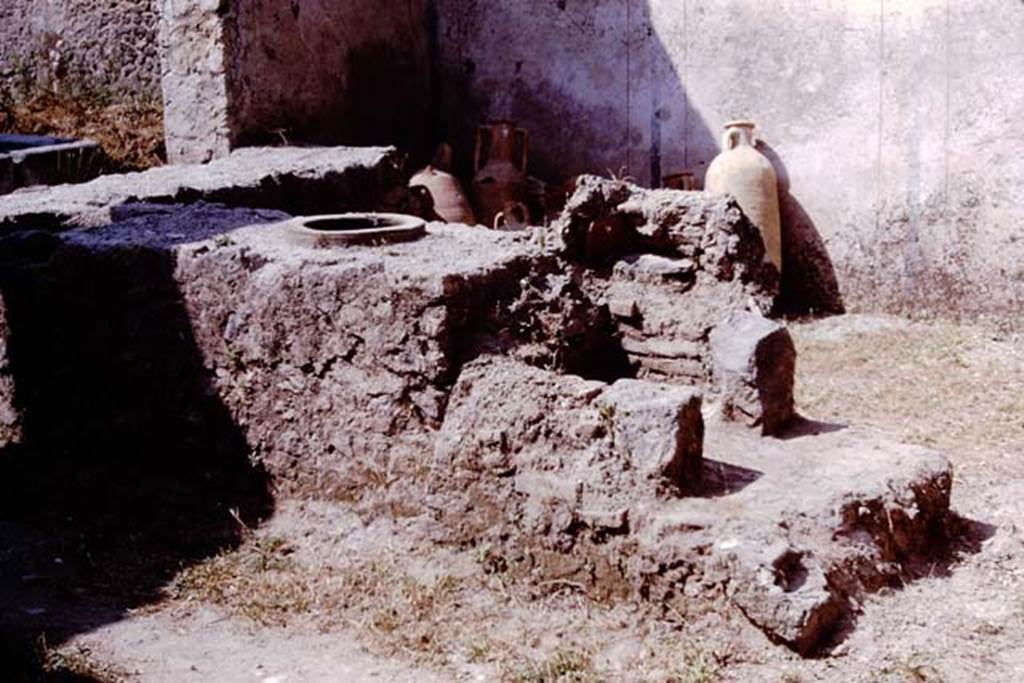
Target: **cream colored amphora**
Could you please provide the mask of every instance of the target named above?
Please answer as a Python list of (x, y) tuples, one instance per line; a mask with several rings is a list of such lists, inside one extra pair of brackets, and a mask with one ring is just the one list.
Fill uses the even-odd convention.
[(756, 142), (753, 132), (755, 124), (749, 121), (733, 121), (726, 124), (721, 153), (714, 159), (708, 169), (705, 182), (705, 190), (715, 194), (729, 194), (733, 196), (749, 219), (760, 231), (766, 250), (766, 260), (770, 260), (780, 272), (782, 266), (781, 223), (778, 192), (778, 179), (771, 162), (755, 148)]

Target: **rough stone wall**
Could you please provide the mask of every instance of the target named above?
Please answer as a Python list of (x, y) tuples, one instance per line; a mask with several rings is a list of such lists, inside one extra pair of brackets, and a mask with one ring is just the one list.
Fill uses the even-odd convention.
[(430, 65), (425, 0), (381, 2), (377, 0), (251, 0), (234, 5), (234, 45), (230, 56), (232, 101), (239, 139), (244, 143), (272, 138), (279, 142), (282, 136), (293, 141), (362, 144), (394, 144), (409, 149), (430, 141), (429, 95)]
[(582, 172), (624, 171), (645, 184), (662, 174), (691, 169), (700, 177), (718, 150), (718, 132), (725, 120), (749, 116), (760, 124), (766, 152), (781, 173), (787, 263), (811, 264), (784, 272), (783, 287), (813, 307), (828, 307), (830, 293), (803, 287), (829, 254), (848, 306), (903, 311), (929, 308), (948, 313), (997, 315), (1018, 309), (1024, 296), (1024, 239), (1024, 137), (1013, 116), (1024, 108), (1024, 3), (993, 0), (830, 0), (826, 2), (733, 0), (512, 0), (502, 3), (438, 0), (446, 134), (458, 144), (467, 171), (474, 123), (487, 118), (511, 118), (532, 131), (532, 171), (549, 179)]
[(398, 146), (425, 156), (431, 149), (431, 56), (428, 3), (424, 0), (384, 3), (373, 0), (255, 0), (225, 3), (206, 0), (162, 0), (163, 87), (168, 156), (172, 162), (201, 162), (227, 154), (232, 149), (244, 145), (291, 142)]
[(29, 82), (59, 89), (127, 92), (148, 97), (158, 96), (160, 85), (159, 54), (157, 44), (158, 0), (4, 0), (0, 5), (0, 78), (23, 78)]

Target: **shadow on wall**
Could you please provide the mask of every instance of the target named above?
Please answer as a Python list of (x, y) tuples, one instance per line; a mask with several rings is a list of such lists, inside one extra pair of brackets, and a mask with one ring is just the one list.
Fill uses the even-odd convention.
[[(649, 0), (597, 0), (590, 2), (508, 2), (466, 7), (457, 0), (435, 0), (440, 11), (438, 24), (440, 67), (435, 82), (446, 87), (433, 93), (442, 103), (435, 127), (438, 140), (453, 140), (460, 155), (459, 175), (468, 180), (473, 174), (471, 163), (476, 125), (489, 120), (508, 119), (529, 130), (532, 137), (531, 172), (548, 183), (560, 183), (580, 173), (627, 174), (642, 184), (658, 186), (663, 176), (689, 169), (702, 182), (708, 165), (719, 152), (717, 137), (691, 102), (685, 86), (685, 54), (672, 41), (687, 41), (684, 13), (654, 16)], [(820, 235), (806, 211), (790, 193), (788, 172), (774, 149), (763, 147), (779, 174), (784, 260), (779, 313), (842, 313), (843, 307), (835, 272)]]
[(790, 193), (790, 180), (788, 170), (778, 153), (768, 144), (761, 140), (757, 147), (770, 161), (775, 169), (779, 182), (779, 197), (781, 218), (783, 270), (780, 285), (780, 293), (776, 305), (776, 312), (785, 315), (816, 315), (843, 314), (845, 310), (834, 267), (823, 240), (813, 221), (796, 198)]
[(51, 234), (24, 233), (3, 239), (0, 281), (4, 315), (0, 325), (9, 355), (6, 372), (14, 387), (14, 402), (21, 415), (21, 436), (0, 449), (0, 655), (13, 679), (35, 680), (41, 665), (35, 646), (41, 634), (50, 646), (123, 617), (126, 610), (156, 600), (167, 582), (182, 568), (238, 543), (245, 532), (240, 522), (252, 526), (272, 512), (273, 504), (264, 472), (249, 462), (250, 446), (212, 390), (173, 276), (173, 255), (167, 251), (127, 247), (97, 252), (60, 244)]
[(423, 157), (430, 153), (430, 94), (429, 23), (426, 0), (383, 1), (379, 0), (253, 0), (236, 4), (232, 32), (233, 45), (230, 75), (240, 144), (323, 144), (394, 145)]
[(490, 120), (511, 120), (530, 131), (532, 140), (531, 173), (553, 184), (583, 173), (628, 175), (643, 184), (657, 186), (664, 175), (690, 169), (702, 177), (704, 168), (717, 151), (715, 137), (688, 99), (678, 65), (673, 62), (653, 26), (647, 2), (608, 0), (588, 2), (497, 2), (468, 8), (456, 0), (438, 0), (441, 42), (438, 80), (445, 87), (434, 95), (442, 100), (437, 138), (454, 143), (459, 157), (459, 175), (470, 178), (475, 127)]

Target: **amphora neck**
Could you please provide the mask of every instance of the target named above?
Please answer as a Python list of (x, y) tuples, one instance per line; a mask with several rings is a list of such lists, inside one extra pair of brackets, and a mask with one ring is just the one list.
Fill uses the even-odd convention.
[(735, 121), (725, 124), (725, 132), (723, 137), (722, 146), (723, 150), (730, 150), (742, 145), (754, 147), (756, 143), (754, 133), (755, 123), (748, 121)]

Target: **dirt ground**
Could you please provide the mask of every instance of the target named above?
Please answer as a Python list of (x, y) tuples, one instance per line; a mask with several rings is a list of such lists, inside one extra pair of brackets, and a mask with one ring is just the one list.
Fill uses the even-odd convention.
[(790, 325), (798, 348), (798, 406), (803, 416), (829, 422), (868, 424), (946, 453), (955, 464), (954, 510), (968, 521), (962, 550), (949, 565), (936, 565), (934, 575), (866, 599), (852, 633), (827, 656), (807, 661), (772, 643), (723, 602), (695, 604), (685, 613), (661, 614), (646, 606), (596, 604), (570, 582), (526, 583), (513, 581), (486, 548), (462, 552), (413, 545), (400, 520), (366, 520), (341, 503), (282, 503), (272, 519), (257, 529), (245, 529), (241, 546), (181, 570), (153, 602), (50, 648), (40, 645), (47, 668), (64, 673), (66, 680), (223, 681), (581, 681), (998, 681), (1024, 680), (1024, 541), (1017, 520), (1024, 507), (1024, 339), (957, 324), (853, 315)]

